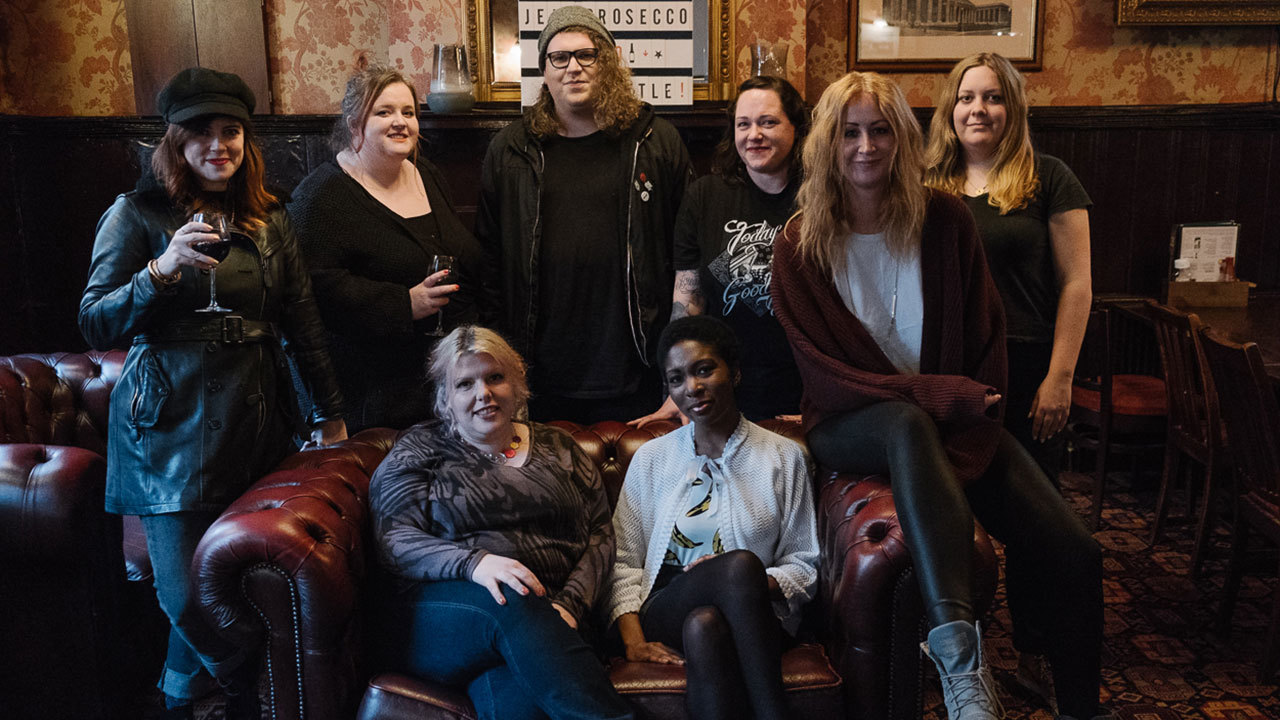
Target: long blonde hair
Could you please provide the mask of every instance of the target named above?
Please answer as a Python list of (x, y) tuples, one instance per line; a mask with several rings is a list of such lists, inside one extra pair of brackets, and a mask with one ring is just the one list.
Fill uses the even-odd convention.
[[(618, 137), (639, 117), (642, 105), (633, 88), (630, 70), (619, 60), (617, 47), (595, 31), (583, 26), (569, 26), (559, 32), (577, 32), (586, 35), (598, 51), (596, 82), (596, 91), (593, 99), (593, 114), (596, 125), (609, 136)], [(528, 127), (535, 136), (544, 139), (557, 135), (563, 127), (556, 113), (553, 99), (547, 86), (543, 84), (537, 101), (527, 114)]]
[(1004, 133), (997, 147), (994, 163), (988, 175), (989, 204), (999, 209), (1002, 215), (1026, 206), (1039, 188), (1029, 130), (1024, 76), (1003, 56), (993, 53), (978, 53), (962, 59), (950, 72), (931, 121), (927, 156), (928, 166), (925, 177), (929, 186), (960, 195), (965, 191), (966, 171), (963, 150), (954, 127), (953, 116), (961, 83), (966, 72), (976, 67), (988, 67), (996, 76), (1005, 100), (1006, 122)]
[(888, 123), (896, 140), (896, 148), (891, 166), (887, 196), (876, 211), (890, 251), (896, 257), (907, 257), (918, 249), (929, 192), (923, 184), (924, 156), (921, 130), (901, 90), (886, 78), (875, 73), (850, 72), (826, 89), (814, 110), (812, 123), (803, 148), (804, 180), (798, 192), (797, 204), (802, 214), (798, 252), (803, 261), (814, 263), (825, 274), (844, 267), (845, 260), (845, 242), (852, 230), (854, 218), (868, 209), (855, 207), (851, 200), (851, 189), (845, 175), (841, 153), (847, 107), (865, 95), (871, 97)]

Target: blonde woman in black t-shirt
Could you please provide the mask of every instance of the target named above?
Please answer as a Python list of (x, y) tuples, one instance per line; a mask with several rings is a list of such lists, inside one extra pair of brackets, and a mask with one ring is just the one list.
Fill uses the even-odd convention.
[[(1060, 434), (1070, 410), (1072, 379), (1092, 299), (1088, 213), (1091, 201), (1072, 172), (1059, 159), (1034, 151), (1030, 141), (1024, 77), (1001, 55), (981, 52), (961, 60), (951, 71), (930, 125), (926, 182), (933, 187), (962, 196), (974, 216), (991, 273), (1007, 315), (1008, 378), (1004, 424), (1056, 484), (1063, 446)], [(1017, 679), (1056, 713), (1058, 709), (1051, 669), (1044, 658), (1048, 644), (1039, 628), (1052, 625), (1052, 619), (1029, 617), (1036, 589), (1017, 582), (1025, 573), (1009, 572), (1009, 600), (1015, 628), (1014, 645), (1021, 652)], [(1010, 554), (1010, 567), (1020, 560)]]
[(1065, 426), (1070, 405), (1071, 381), (1084, 333), (1092, 297), (1088, 213), (1091, 200), (1071, 171), (1059, 159), (1035, 152), (1030, 141), (1024, 77), (1001, 55), (980, 53), (961, 60), (951, 72), (930, 125), (927, 183), (962, 196), (975, 216), (992, 275), (1002, 298), (1008, 321), (1010, 379), (1007, 395), (1006, 427), (1023, 444), (1055, 483), (1061, 455), (1060, 430)]

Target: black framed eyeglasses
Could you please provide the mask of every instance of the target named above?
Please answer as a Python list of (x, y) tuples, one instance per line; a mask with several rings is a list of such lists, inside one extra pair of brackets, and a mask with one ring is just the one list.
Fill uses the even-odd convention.
[(576, 59), (581, 67), (588, 67), (592, 65), (597, 61), (599, 52), (597, 48), (592, 47), (590, 48), (584, 48), (573, 51), (560, 51), (548, 52), (546, 57), (549, 64), (553, 67), (559, 69), (567, 68), (571, 57)]

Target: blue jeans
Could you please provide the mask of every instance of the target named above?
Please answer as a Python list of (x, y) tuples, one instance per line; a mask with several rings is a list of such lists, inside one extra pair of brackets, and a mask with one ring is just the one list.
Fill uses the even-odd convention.
[(141, 517), (153, 570), (155, 587), (159, 603), (171, 625), (164, 671), (158, 686), (165, 695), (182, 700), (195, 699), (211, 691), (216, 685), (214, 678), (223, 677), (244, 663), (248, 649), (238, 647), (221, 637), (205, 618), (196, 599), (196, 578), (191, 568), (196, 546), (207, 529), (218, 516), (217, 512), (180, 512)]
[(531, 720), (543, 718), (584, 720), (631, 719), (633, 715), (628, 705), (614, 690), (603, 667), (586, 641), (565, 623), (546, 597), (522, 596), (502, 585), (506, 605), (499, 605), (484, 587), (469, 581), (421, 582), (391, 605), (392, 625), (406, 641), (390, 653), (396, 668), (447, 685), (466, 686), (480, 719)]

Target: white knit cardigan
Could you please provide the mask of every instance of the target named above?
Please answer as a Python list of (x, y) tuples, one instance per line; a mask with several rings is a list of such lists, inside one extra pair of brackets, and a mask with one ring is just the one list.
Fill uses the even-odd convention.
[[(809, 459), (801, 445), (741, 418), (718, 460), (708, 460), (713, 478), (720, 481), (725, 493), (721, 506), (721, 537), (725, 550), (746, 549), (757, 555), (780, 586), (786, 602), (774, 602), (774, 612), (792, 635), (799, 625), (801, 607), (813, 597), (817, 583), (818, 546)], [(609, 592), (611, 623), (625, 613), (638, 612), (654, 585), (675, 524), (690, 463), (696, 459), (692, 423), (664, 436), (646, 442), (636, 452), (630, 464), (613, 518), (617, 544), (617, 556)]]

